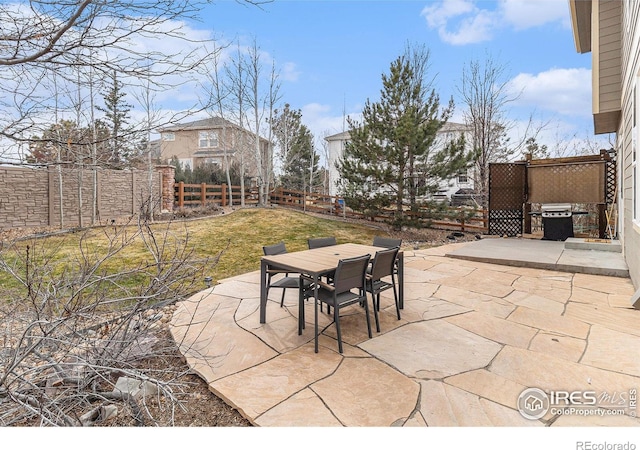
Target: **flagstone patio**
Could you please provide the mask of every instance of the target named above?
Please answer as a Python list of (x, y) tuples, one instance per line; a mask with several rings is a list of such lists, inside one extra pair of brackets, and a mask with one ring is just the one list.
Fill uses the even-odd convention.
[[(282, 309), (279, 292), (272, 294), (267, 307), (267, 323), (259, 324), (259, 271), (227, 279), (179, 304), (170, 329), (190, 367), (209, 384), (210, 389), (256, 426), (270, 426), (639, 426), (632, 399), (640, 385), (640, 311), (632, 308), (629, 300), (635, 291), (629, 278), (564, 272), (455, 259), (444, 255), (466, 244), (453, 244), (426, 250), (405, 250), (405, 303), (401, 321), (396, 318), (392, 293), (382, 297), (381, 332), (368, 339), (363, 309), (356, 305), (343, 311), (342, 327), (345, 351), (339, 355), (331, 316), (320, 314), (320, 351), (314, 354), (313, 305), (309, 301), (305, 315), (308, 324), (302, 336), (297, 335), (297, 292), (288, 292)], [(580, 414), (548, 413), (536, 421), (526, 418), (518, 412), (518, 398), (525, 389), (534, 387), (547, 391), (592, 391), (598, 396), (598, 408), (582, 409)]]

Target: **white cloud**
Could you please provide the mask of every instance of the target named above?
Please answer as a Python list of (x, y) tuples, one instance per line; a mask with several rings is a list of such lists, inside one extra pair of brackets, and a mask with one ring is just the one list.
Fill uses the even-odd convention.
[(555, 68), (536, 74), (522, 73), (510, 80), (507, 87), (511, 94), (521, 93), (516, 103), (523, 106), (531, 106), (564, 115), (573, 116), (591, 116), (591, 105), (592, 98), (591, 87), (591, 70), (584, 68), (571, 68), (567, 69)]
[(569, 23), (569, 13), (567, 4), (557, 0), (501, 0), (497, 2), (484, 2), (495, 6), (495, 9), (479, 8), (477, 0), (443, 0), (422, 9), (421, 15), (425, 17), (428, 27), (437, 30), (440, 37), (443, 41), (453, 45), (463, 45), (491, 40), (495, 31), (503, 27), (508, 27), (518, 30), (526, 29), (558, 21), (562, 22), (567, 27)]
[(467, 13), (478, 12), (472, 0), (446, 0), (439, 4), (435, 4), (424, 8), (421, 14), (425, 16), (428, 24), (431, 28), (445, 27), (450, 19)]
[(569, 25), (569, 7), (566, 2), (555, 0), (501, 0), (499, 8), (500, 13), (507, 23), (517, 30), (521, 30), (543, 25), (552, 22), (560, 21), (567, 26)]
[(297, 68), (296, 64), (292, 62), (287, 62), (282, 65), (282, 69), (281, 74), (283, 80), (288, 81), (294, 82), (298, 81), (299, 77), (301, 73)]

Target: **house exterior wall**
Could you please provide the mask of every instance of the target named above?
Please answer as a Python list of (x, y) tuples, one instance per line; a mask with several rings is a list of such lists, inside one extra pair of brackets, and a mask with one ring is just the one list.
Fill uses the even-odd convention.
[[(622, 117), (617, 133), (618, 171), (620, 212), (619, 221), (621, 225), (619, 232), (623, 247), (625, 258), (627, 262), (632, 280), (636, 288), (640, 288), (640, 211), (636, 211), (634, 220), (634, 204), (640, 191), (638, 184), (640, 180), (640, 170), (635, 167), (633, 154), (635, 145), (636, 158), (640, 158), (640, 154), (638, 146), (640, 137), (638, 124), (640, 108), (638, 100), (640, 89), (640, 28), (637, 21), (640, 16), (640, 2), (626, 0), (620, 3), (622, 8), (622, 38), (623, 42), (622, 51), (622, 82), (621, 86), (622, 98)], [(634, 169), (638, 178), (634, 182)], [(634, 112), (637, 121), (634, 127)]]
[[(329, 195), (338, 195), (339, 191), (338, 187), (340, 178), (336, 164), (342, 156), (344, 151), (345, 145), (350, 139), (349, 131), (325, 137), (328, 144), (329, 187)], [(474, 177), (472, 169), (468, 169), (466, 174), (467, 178), (467, 182), (462, 182), (458, 176), (454, 177), (449, 180), (445, 180), (440, 183), (438, 195), (446, 195), (449, 201), (452, 195), (462, 188), (467, 189), (473, 189), (474, 185), (473, 180)], [(453, 139), (457, 138), (464, 132), (465, 128), (463, 124), (457, 124), (447, 123), (444, 129), (440, 131), (435, 146), (443, 145)]]
[(618, 0), (593, 1), (592, 12), (592, 49), (593, 105), (594, 121), (596, 134), (615, 131), (620, 118), (621, 98), (622, 87), (621, 82), (621, 49), (622, 43), (621, 22), (621, 14), (622, 2)]
[[(161, 136), (161, 158), (168, 162), (175, 156), (184, 166), (188, 165), (193, 169), (202, 163), (215, 163), (224, 168), (224, 156), (226, 152), (230, 164), (244, 164), (246, 176), (254, 177), (258, 175), (258, 162), (256, 156), (254, 134), (229, 123), (223, 126), (222, 119), (217, 118), (210, 120), (204, 120), (170, 127), (160, 130)], [(200, 132), (209, 132), (207, 131), (217, 132), (217, 144), (209, 147), (200, 147)], [(268, 140), (260, 138), (260, 142), (262, 163), (265, 164), (268, 153)], [(166, 140), (166, 134), (173, 135), (173, 140)]]
[[(633, 0), (569, 0), (574, 38), (578, 53), (592, 52), (593, 104), (595, 134), (616, 132), (617, 176), (617, 211), (616, 230), (623, 247), (623, 253), (628, 266), (631, 278), (636, 288), (640, 287), (640, 151), (640, 127), (638, 123), (640, 119), (640, 2)], [(619, 85), (615, 87), (616, 79), (616, 68), (619, 64), (620, 70)], [(617, 112), (615, 97), (619, 91), (620, 98)], [(616, 54), (616, 47), (620, 47), (619, 58)], [(603, 108), (611, 108), (608, 112)]]

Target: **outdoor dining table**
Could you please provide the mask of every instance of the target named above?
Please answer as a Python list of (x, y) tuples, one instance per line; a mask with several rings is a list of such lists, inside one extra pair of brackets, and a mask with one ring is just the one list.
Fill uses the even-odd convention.
[[(267, 270), (272, 269), (282, 270), (287, 272), (305, 274), (313, 279), (315, 288), (314, 295), (316, 300), (315, 315), (315, 351), (318, 352), (317, 328), (318, 320), (317, 296), (318, 282), (320, 278), (333, 272), (338, 268), (339, 260), (369, 254), (371, 258), (375, 257), (376, 252), (384, 248), (375, 246), (351, 243), (346, 243), (319, 248), (262, 257), (261, 262), (260, 295), (260, 323), (266, 323), (267, 289)], [(404, 256), (402, 250), (398, 254), (398, 292), (399, 308), (403, 309), (404, 285)]]

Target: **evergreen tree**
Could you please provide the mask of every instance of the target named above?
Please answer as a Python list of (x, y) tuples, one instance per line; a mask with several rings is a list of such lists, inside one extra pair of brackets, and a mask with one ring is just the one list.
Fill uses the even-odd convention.
[(279, 149), (278, 156), (282, 165), (282, 174), (279, 180), (284, 187), (296, 190), (307, 190), (308, 185), (313, 187), (318, 170), (319, 157), (313, 145), (313, 136), (308, 128), (302, 123), (300, 110), (292, 110), (289, 104), (285, 104), (284, 108), (280, 111), (276, 110), (271, 125)]
[(87, 164), (91, 164), (90, 147), (96, 145), (98, 163), (105, 162), (109, 156), (105, 143), (108, 139), (109, 131), (101, 121), (96, 121), (96, 133), (97, 141), (94, 145), (93, 129), (89, 126), (79, 128), (74, 121), (64, 119), (46, 129), (41, 136), (33, 136), (29, 143), (29, 153), (26, 157), (26, 162), (37, 164), (50, 164), (57, 163), (58, 159), (64, 165), (76, 164), (80, 158)]
[(379, 102), (366, 101), (362, 116), (362, 123), (348, 119), (350, 138), (342, 158), (337, 164), (341, 179), (341, 190), (348, 204), (370, 215), (375, 215), (383, 208), (393, 204), (395, 208), (395, 225), (407, 222), (405, 206), (414, 211), (421, 205), (420, 199), (436, 191), (440, 182), (453, 176), (468, 167), (471, 157), (465, 150), (464, 137), (441, 144), (435, 145), (438, 131), (443, 127), (453, 112), (453, 100), (441, 110), (439, 97), (433, 89), (429, 91), (425, 79), (429, 53), (423, 49), (409, 50), (391, 64), (390, 73), (382, 76), (381, 98)]
[(123, 89), (123, 85), (117, 78), (116, 72), (114, 70), (111, 80), (111, 84), (108, 91), (103, 95), (104, 103), (104, 107), (97, 105), (97, 109), (105, 114), (104, 122), (110, 131), (109, 147), (110, 151), (109, 164), (115, 167), (122, 167), (126, 160), (132, 157), (135, 152), (135, 145), (130, 144), (136, 139), (132, 136), (133, 130), (129, 125), (131, 105), (125, 101), (126, 93)]
[(537, 142), (535, 137), (529, 137), (525, 143), (525, 154), (529, 155), (530, 159), (545, 159), (550, 157), (550, 153), (548, 149), (547, 145), (541, 145)]
[(281, 179), (282, 185), (290, 189), (305, 191), (314, 185), (311, 178), (318, 173), (318, 162), (319, 158), (313, 146), (313, 137), (310, 131), (305, 125), (301, 125), (296, 135), (294, 136), (284, 165), (285, 169)]

